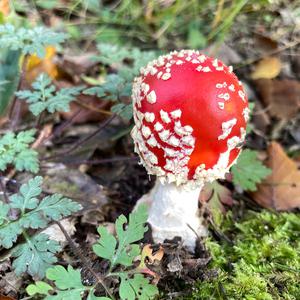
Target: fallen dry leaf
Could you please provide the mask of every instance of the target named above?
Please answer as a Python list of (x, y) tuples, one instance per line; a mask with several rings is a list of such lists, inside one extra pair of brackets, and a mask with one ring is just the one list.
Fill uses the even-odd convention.
[(152, 249), (150, 244), (146, 244), (143, 248), (141, 258), (141, 264), (140, 266), (144, 263), (147, 258), (149, 264), (153, 264), (156, 261), (161, 261), (163, 257), (164, 253), (163, 249), (160, 245), (158, 252), (157, 250), (153, 255), (153, 249)]
[(255, 81), (255, 83), (258, 91), (261, 96), (261, 99), (265, 106), (268, 107), (268, 111), (270, 115), (282, 119), (288, 119), (292, 118), (297, 115), (300, 105), (300, 82), (296, 80), (288, 80), (290, 79), (283, 80), (279, 80), (262, 79)]
[(274, 57), (266, 57), (259, 61), (251, 75), (251, 78), (255, 80), (258, 79), (272, 79), (278, 76), (281, 70), (282, 65), (281, 62), (278, 58)]
[(56, 50), (54, 46), (49, 46), (47, 47), (46, 48), (46, 53), (45, 58), (41, 59), (35, 54), (31, 55), (30, 56), (27, 63), (26, 72), (26, 79), (28, 83), (32, 83), (35, 79), (36, 77), (42, 73), (44, 73), (48, 74), (50, 78), (55, 79), (57, 79), (59, 75), (59, 71), (58, 68), (54, 62), (54, 58), (56, 54)]
[(272, 169), (272, 173), (258, 186), (258, 190), (252, 194), (254, 200), (264, 207), (274, 209), (279, 211), (284, 210), (290, 210), (297, 207), (300, 207), (300, 173), (295, 162), (287, 156), (282, 147), (277, 142), (272, 142), (268, 148), (268, 159), (266, 163), (267, 166)]
[[(57, 224), (53, 224), (49, 226), (49, 227), (42, 231), (42, 233), (47, 234), (51, 240), (53, 240), (63, 244), (67, 243), (67, 240), (64, 234), (60, 228)], [(70, 218), (66, 219), (64, 219), (59, 222), (68, 234), (70, 236), (72, 236), (76, 231), (75, 224), (75, 220)]]
[(205, 185), (202, 190), (200, 194), (200, 202), (204, 203), (205, 202), (209, 202), (213, 200), (214, 200), (213, 197), (217, 197), (217, 198), (221, 203), (226, 205), (228, 206), (232, 206), (233, 202), (232, 194), (230, 190), (216, 181), (215, 182), (206, 184)]
[(0, 300), (13, 300), (16, 298), (13, 298), (6, 296), (0, 294)]
[(147, 265), (154, 265), (154, 264), (158, 265), (161, 261), (164, 255), (164, 251), (161, 245), (158, 250), (153, 254), (153, 249), (152, 249), (150, 244), (146, 244), (143, 248), (142, 252), (139, 266), (137, 268), (138, 271), (142, 273), (147, 274), (153, 277), (153, 281), (151, 281), (155, 284), (157, 284), (160, 278), (159, 274), (150, 269), (149, 269)]
[(10, 12), (10, 1), (8, 0), (0, 0), (0, 14), (1, 12), (4, 16), (8, 16)]
[(73, 56), (65, 54), (62, 58), (58, 59), (58, 63), (57, 61), (59, 67), (64, 69), (65, 72), (69, 74), (72, 78), (75, 76), (81, 76), (81, 75), (90, 73), (93, 69), (98, 63), (97, 61), (92, 58), (98, 54), (95, 52), (91, 52), (80, 55)]
[(217, 226), (221, 225), (223, 219), (223, 215), (227, 212), (225, 206), (232, 206), (233, 204), (232, 192), (226, 187), (222, 185), (216, 181), (205, 185), (200, 194), (199, 200), (202, 204), (207, 203), (206, 208), (211, 216), (214, 222)]

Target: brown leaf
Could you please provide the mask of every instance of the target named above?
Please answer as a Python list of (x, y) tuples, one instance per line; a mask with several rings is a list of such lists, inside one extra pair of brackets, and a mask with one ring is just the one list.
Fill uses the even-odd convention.
[(200, 194), (200, 202), (204, 203), (207, 202), (207, 208), (213, 219), (214, 223), (218, 226), (220, 226), (222, 222), (223, 218), (223, 216), (226, 212), (225, 205), (230, 206), (232, 206), (233, 202), (232, 193), (229, 189), (215, 181), (216, 182), (210, 183), (205, 185)]
[(269, 158), (266, 163), (267, 166), (272, 169), (272, 173), (258, 186), (258, 190), (252, 194), (254, 200), (264, 207), (279, 210), (290, 210), (300, 206), (300, 173), (295, 162), (287, 156), (282, 147), (277, 142), (272, 142), (268, 148), (268, 156)]
[(278, 58), (274, 57), (266, 57), (259, 61), (251, 75), (251, 78), (255, 80), (258, 79), (270, 79), (274, 78), (278, 76), (281, 70), (282, 65), (280, 60)]
[(141, 261), (141, 266), (145, 261), (147, 259), (149, 264), (153, 264), (156, 261), (161, 261), (163, 257), (164, 253), (164, 251), (162, 247), (160, 246), (159, 250), (157, 251), (153, 254), (153, 249), (152, 249), (150, 244), (147, 244), (143, 247)]
[(10, 12), (10, 1), (8, 0), (0, 0), (0, 13), (4, 14), (2, 15), (4, 16), (8, 16)]
[(1, 294), (0, 295), (0, 300), (13, 300), (15, 299), (8, 296), (5, 296)]
[(145, 274), (149, 275), (153, 277), (153, 281), (151, 281), (155, 284), (157, 284), (160, 278), (159, 274), (150, 269), (147, 265), (158, 265), (161, 261), (164, 255), (164, 251), (161, 245), (158, 250), (153, 254), (153, 249), (152, 249), (150, 244), (146, 244), (143, 248), (142, 252), (139, 266), (137, 268), (138, 271)]
[(297, 113), (300, 106), (300, 85), (299, 81), (295, 80), (279, 80), (259, 79), (255, 83), (260, 94), (263, 102), (268, 108), (269, 115), (279, 118), (288, 119), (294, 117)]
[(212, 198), (216, 197), (222, 204), (224, 204), (230, 206), (233, 204), (233, 200), (231, 191), (229, 189), (215, 181), (216, 182), (210, 183), (205, 185), (200, 194), (200, 200), (203, 204), (203, 202), (208, 202), (216, 200)]
[(95, 52), (90, 52), (81, 55), (73, 56), (69, 55), (65, 55), (60, 59), (58, 59), (58, 66), (71, 76), (74, 77), (75, 75), (80, 76), (83, 74), (86, 74), (90, 72), (92, 68), (98, 64), (99, 63), (95, 60), (92, 59), (98, 54)]
[(278, 42), (271, 37), (261, 33), (258, 32), (254, 34), (255, 47), (262, 53), (266, 53), (277, 50), (278, 48)]

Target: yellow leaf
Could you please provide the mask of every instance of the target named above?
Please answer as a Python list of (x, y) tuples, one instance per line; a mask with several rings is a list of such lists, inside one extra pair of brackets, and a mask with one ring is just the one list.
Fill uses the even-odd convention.
[(56, 54), (56, 50), (55, 47), (49, 46), (46, 49), (46, 53), (45, 58), (41, 59), (35, 54), (31, 55), (28, 60), (26, 70), (26, 80), (30, 83), (32, 83), (39, 74), (44, 73), (48, 74), (50, 78), (55, 79), (57, 78), (59, 74), (58, 69), (53, 60)]
[(0, 0), (0, 11), (3, 15), (4, 16), (8, 16), (10, 12), (10, 7), (9, 0)]
[(274, 78), (278, 76), (281, 70), (282, 65), (280, 60), (278, 58), (274, 57), (267, 57), (259, 61), (251, 75), (251, 78), (256, 80), (257, 79), (270, 79)]

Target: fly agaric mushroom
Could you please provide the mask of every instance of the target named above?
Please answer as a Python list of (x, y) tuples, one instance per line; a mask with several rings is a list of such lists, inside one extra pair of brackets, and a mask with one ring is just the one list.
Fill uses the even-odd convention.
[(154, 187), (148, 194), (143, 196), (141, 200), (150, 204), (148, 221), (151, 225), (154, 242), (160, 242), (178, 236), (182, 237), (183, 242), (190, 250), (194, 250), (197, 236), (205, 236), (207, 232), (198, 213), (198, 198), (204, 183), (224, 178), (225, 174), (236, 160), (241, 150), (241, 145), (244, 141), (249, 111), (247, 98), (240, 82), (232, 71), (232, 67), (225, 66), (220, 60), (211, 58), (193, 50), (183, 50), (179, 52), (174, 51), (151, 62), (140, 71), (140, 76), (134, 79), (132, 97), (135, 126), (131, 133), (135, 146), (135, 150), (139, 155), (142, 163), (147, 170), (149, 174), (156, 175), (158, 179)]

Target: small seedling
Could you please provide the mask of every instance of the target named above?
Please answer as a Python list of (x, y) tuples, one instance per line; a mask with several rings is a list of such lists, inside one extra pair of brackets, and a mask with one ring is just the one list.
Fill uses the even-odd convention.
[(62, 33), (57, 33), (48, 28), (42, 27), (36, 27), (32, 29), (22, 28), (17, 28), (11, 24), (7, 24), (3, 25), (0, 25), (0, 49), (9, 49), (13, 51), (20, 50), (23, 55), (35, 54), (42, 59), (45, 55), (45, 47), (49, 45), (57, 46), (63, 42), (67, 38), (66, 34)]
[[(140, 68), (145, 65), (148, 61), (152, 60), (156, 55), (154, 51), (142, 51), (137, 48), (131, 48), (119, 47), (115, 45), (103, 44), (99, 44), (98, 47), (100, 55), (94, 58), (96, 60), (104, 64), (116, 66), (118, 72), (115, 74), (109, 74), (107, 75), (103, 84), (85, 90), (84, 93), (90, 95), (95, 95), (103, 100), (107, 100), (116, 103), (112, 106), (111, 111), (116, 114), (127, 120), (132, 119), (132, 105), (123, 103), (121, 100), (123, 97), (128, 98), (130, 97), (132, 89), (132, 83), (133, 79), (138, 73)], [(130, 64), (124, 62), (130, 60)]]
[(8, 165), (13, 165), (17, 171), (29, 171), (35, 173), (37, 173), (39, 169), (38, 153), (34, 150), (30, 148), (30, 144), (34, 142), (35, 130), (28, 130), (26, 131), (22, 131), (17, 134), (10, 132), (3, 135), (0, 139), (0, 170), (3, 171), (7, 168)]
[(25, 100), (29, 105), (29, 110), (36, 116), (37, 116), (46, 110), (50, 113), (61, 111), (68, 112), (70, 109), (69, 105), (80, 93), (83, 87), (62, 88), (63, 89), (57, 90), (56, 88), (51, 82), (49, 76), (43, 73), (39, 75), (35, 82), (32, 85), (33, 90), (24, 90), (16, 92), (17, 97), (21, 100)]
[[(67, 269), (61, 266), (56, 266), (47, 270), (46, 274), (46, 278), (52, 282), (52, 285), (39, 281), (34, 284), (29, 285), (26, 290), (29, 295), (32, 296), (37, 294), (44, 295), (46, 299), (80, 299), (84, 294), (88, 294), (88, 299), (108, 300), (115, 299), (106, 282), (109, 278), (114, 277), (119, 281), (119, 286), (118, 291), (120, 299), (125, 300), (133, 300), (138, 299), (143, 300), (152, 299), (158, 292), (156, 286), (150, 283), (148, 279), (140, 273), (145, 272), (146, 265), (144, 261), (137, 264), (136, 261), (146, 258), (142, 254), (142, 250), (137, 242), (143, 238), (144, 234), (147, 230), (145, 223), (147, 219), (146, 207), (141, 205), (137, 210), (130, 214), (129, 221), (123, 214), (115, 222), (116, 236), (108, 232), (107, 227), (101, 226), (97, 229), (100, 236), (98, 241), (93, 247), (94, 253), (102, 259), (106, 259), (109, 263), (109, 267), (107, 273), (103, 275), (98, 274), (102, 281), (92, 286), (87, 286), (83, 285), (81, 275), (79, 270), (75, 270), (69, 265)], [(102, 284), (107, 294), (106, 296), (98, 297), (94, 295), (98, 284)], [(140, 268), (141, 264), (144, 268)]]
[(257, 151), (249, 150), (251, 149), (247, 149), (242, 152), (237, 161), (237, 164), (232, 167), (231, 171), (233, 175), (233, 183), (237, 186), (239, 186), (245, 190), (256, 191), (257, 187), (256, 186), (266, 177), (271, 173), (271, 170), (262, 164), (260, 160), (257, 159)]
[(77, 203), (59, 194), (55, 194), (45, 197), (41, 200), (38, 199), (42, 192), (42, 177), (37, 176), (21, 186), (19, 193), (13, 195), (9, 197), (9, 203), (0, 202), (0, 246), (9, 250), (21, 235), (25, 242), (12, 249), (12, 256), (17, 258), (13, 261), (13, 266), (17, 275), (26, 272), (33, 276), (41, 278), (43, 277), (47, 268), (57, 261), (54, 254), (61, 249), (58, 243), (49, 239), (48, 235), (41, 233), (29, 236), (28, 230), (34, 230), (46, 228), (50, 222), (59, 220), (79, 210), (82, 207)]

